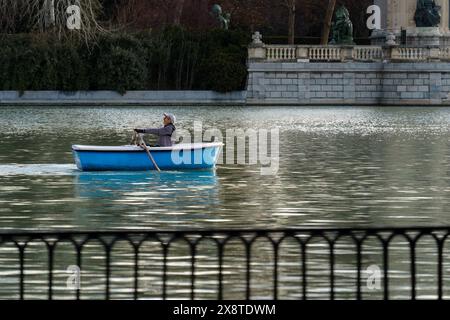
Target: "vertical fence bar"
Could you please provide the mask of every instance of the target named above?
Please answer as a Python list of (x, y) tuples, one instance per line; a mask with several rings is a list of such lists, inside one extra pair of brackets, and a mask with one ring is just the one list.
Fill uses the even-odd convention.
[(167, 260), (168, 248), (166, 244), (162, 244), (163, 246), (163, 282), (162, 299), (165, 300), (167, 299)]
[(273, 283), (273, 288), (274, 292), (273, 297), (274, 300), (278, 300), (278, 251), (279, 253), (278, 247), (279, 243), (278, 242), (274, 244), (274, 265), (273, 278), (274, 276)]
[(47, 244), (48, 254), (48, 265), (49, 263), (48, 270), (48, 300), (52, 300), (53, 298), (53, 274), (54, 254), (54, 244)]
[(110, 275), (111, 271), (110, 268), (110, 261), (111, 257), (110, 256), (110, 249), (111, 249), (109, 245), (107, 245), (105, 246), (106, 254), (106, 271), (105, 269), (106, 275), (106, 295), (105, 299), (108, 300), (110, 300)]
[(195, 299), (195, 267), (196, 249), (196, 243), (194, 242), (190, 244), (191, 254), (191, 287), (190, 291), (191, 291), (190, 295), (190, 299), (193, 300)]
[(330, 254), (329, 253), (330, 265), (330, 300), (334, 300), (335, 298), (335, 278), (334, 265), (335, 261), (334, 248), (334, 240), (329, 242)]
[[(80, 272), (80, 276), (81, 276), (82, 270), (82, 259), (81, 255), (82, 245), (78, 245), (76, 246), (77, 254), (77, 265), (79, 268)], [(80, 300), (80, 295), (81, 279), (79, 279), (79, 284), (76, 289), (76, 300)]]
[(441, 300), (443, 299), (443, 248), (444, 242), (443, 244), (443, 239), (439, 239), (438, 244), (438, 299)]
[(251, 293), (251, 289), (250, 284), (251, 278), (250, 280), (251, 274), (250, 270), (251, 268), (251, 243), (245, 242), (246, 250), (246, 300), (250, 300)]
[(134, 245), (136, 244), (133, 245), (134, 249), (134, 289), (133, 298), (134, 300), (138, 300), (138, 296), (139, 286), (138, 282), (139, 278), (139, 245)]
[(20, 300), (24, 300), (24, 260), (24, 256), (25, 246), (19, 245), (18, 246), (19, 250), (19, 254), (20, 272), (20, 282), (19, 286), (20, 294)]
[(357, 244), (357, 289), (356, 300), (362, 300), (361, 283), (361, 276), (362, 260), (362, 256), (361, 252), (362, 246), (361, 242), (358, 239)]
[(384, 286), (384, 300), (389, 300), (389, 281), (388, 270), (389, 266), (388, 255), (389, 242), (383, 241), (383, 260)]
[(307, 247), (306, 243), (302, 242), (301, 245), (302, 251), (301, 255), (302, 263), (302, 298), (303, 300), (307, 300), (307, 268), (306, 257), (307, 259), (306, 251), (306, 247)]
[(416, 264), (415, 262), (416, 258), (415, 247), (416, 243), (414, 239), (410, 244), (410, 262), (411, 282), (411, 299), (414, 300), (416, 299)]
[(220, 242), (218, 244), (218, 269), (219, 267), (218, 274), (218, 300), (223, 300), (223, 252), (223, 244), (224, 243)]

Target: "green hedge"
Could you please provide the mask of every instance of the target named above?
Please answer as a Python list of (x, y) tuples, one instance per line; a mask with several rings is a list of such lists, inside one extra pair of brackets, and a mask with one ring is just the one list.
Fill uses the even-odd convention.
[(89, 89), (89, 83), (86, 75), (87, 71), (85, 63), (80, 55), (80, 46), (70, 43), (61, 44), (46, 37), (41, 37), (21, 36), (9, 36), (2, 39), (2, 45), (0, 48), (0, 90), (16, 90), (20, 91), (29, 90), (60, 90), (64, 91), (85, 90)]
[(50, 35), (1, 35), (0, 60), (0, 90), (58, 90), (65, 91), (88, 90), (114, 90), (123, 94), (128, 90), (213, 90), (223, 92), (244, 89), (247, 74), (246, 65), (247, 45), (250, 39), (243, 32), (215, 30), (207, 32), (190, 32), (177, 28), (169, 28), (156, 33), (124, 34), (113, 34), (103, 35), (94, 43), (86, 43), (66, 40), (62, 43)]

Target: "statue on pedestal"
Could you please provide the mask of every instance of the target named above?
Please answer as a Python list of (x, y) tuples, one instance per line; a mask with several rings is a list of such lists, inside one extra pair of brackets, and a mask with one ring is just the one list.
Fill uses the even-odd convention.
[(440, 11), (441, 7), (436, 4), (435, 0), (418, 0), (415, 14), (414, 18), (417, 27), (436, 27), (440, 25), (441, 19)]
[(352, 45), (354, 44), (353, 37), (353, 25), (350, 19), (350, 15), (346, 7), (342, 5), (336, 10), (335, 17), (332, 27), (332, 39), (330, 44), (343, 44)]
[(227, 13), (223, 14), (221, 6), (218, 4), (214, 4), (212, 7), (211, 11), (211, 15), (219, 22), (221, 28), (228, 31), (231, 20), (231, 16), (230, 13)]

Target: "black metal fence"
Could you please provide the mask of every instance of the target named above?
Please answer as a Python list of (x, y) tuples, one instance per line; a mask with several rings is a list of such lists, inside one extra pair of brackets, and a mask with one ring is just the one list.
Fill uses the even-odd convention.
[[(31, 243), (41, 243), (42, 246), (38, 253), (39, 257), (45, 254), (46, 266), (45, 298), (54, 299), (54, 270), (55, 252), (62, 242), (71, 245), (77, 266), (83, 269), (83, 252), (92, 241), (100, 244), (101, 253), (105, 258), (104, 268), (98, 276), (104, 279), (104, 299), (111, 299), (111, 283), (112, 273), (111, 260), (114, 256), (114, 247), (120, 242), (128, 244), (132, 270), (131, 298), (139, 299), (141, 290), (140, 286), (142, 250), (143, 245), (149, 241), (159, 246), (161, 266), (161, 290), (159, 299), (167, 299), (168, 269), (171, 247), (176, 243), (184, 243), (188, 253), (188, 263), (180, 267), (189, 273), (189, 299), (197, 299), (197, 258), (204, 253), (198, 247), (207, 240), (210, 245), (208, 253), (216, 259), (211, 277), (215, 279), (213, 291), (219, 300), (224, 299), (224, 283), (233, 286), (227, 279), (229, 272), (225, 272), (224, 256), (228, 250), (236, 252), (242, 249), (244, 264), (241, 269), (243, 282), (235, 284), (242, 286), (243, 298), (251, 299), (254, 281), (252, 277), (255, 246), (260, 241), (264, 241), (271, 258), (263, 257), (260, 267), (272, 276), (261, 277), (264, 281), (270, 278), (270, 282), (267, 286), (273, 299), (280, 299), (279, 291), (284, 289), (280, 282), (284, 270), (281, 251), (284, 243), (289, 240), (291, 249), (298, 249), (298, 257), (291, 261), (298, 266), (299, 272), (292, 278), (284, 279), (283, 283), (293, 281), (290, 286), (298, 290), (297, 299), (310, 299), (310, 287), (316, 284), (309, 282), (313, 274), (310, 267), (316, 258), (326, 264), (326, 273), (314, 276), (320, 278), (321, 285), (326, 284), (327, 299), (336, 299), (337, 288), (336, 283), (338, 250), (346, 250), (346, 254), (355, 258), (345, 262), (354, 272), (354, 278), (346, 278), (346, 283), (352, 283), (346, 289), (353, 299), (363, 299), (363, 289), (367, 280), (363, 264), (363, 257), (367, 250), (373, 256), (375, 248), (380, 258), (380, 299), (391, 299), (389, 281), (392, 276), (390, 263), (397, 263), (396, 256), (392, 256), (393, 252), (399, 249), (399, 243), (403, 244), (403, 262), (407, 264), (408, 273), (401, 286), (407, 285), (410, 299), (417, 299), (418, 267), (417, 261), (422, 258), (418, 253), (431, 254), (424, 259), (430, 273), (428, 278), (433, 287), (427, 286), (430, 295), (437, 299), (443, 299), (445, 283), (444, 265), (450, 261), (450, 256), (447, 252), (447, 239), (450, 232), (450, 227), (424, 228), (314, 229), (254, 230), (178, 231), (116, 231), (94, 232), (0, 232), (0, 249), (8, 245), (10, 257), (6, 260), (0, 259), (1, 271), (17, 272), (17, 286), (10, 286), (6, 289), (0, 289), (5, 295), (22, 299), (26, 298), (26, 277), (28, 265), (33, 263), (32, 259), (26, 259), (26, 252)], [(80, 299), (80, 288), (76, 288), (74, 298)], [(228, 265), (241, 262), (231, 259)], [(231, 241), (235, 243), (231, 249), (227, 249)], [(370, 248), (365, 251), (365, 247), (370, 240)], [(11, 263), (11, 257), (17, 260), (17, 264)], [(212, 287), (211, 281), (207, 286)]]

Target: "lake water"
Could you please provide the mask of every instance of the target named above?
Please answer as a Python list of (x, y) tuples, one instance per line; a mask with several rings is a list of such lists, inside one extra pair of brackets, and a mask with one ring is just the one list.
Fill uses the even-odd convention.
[[(144, 107), (1, 107), (0, 115), (0, 230), (17, 230), (198, 229), (312, 227), (449, 226), (448, 208), (450, 204), (450, 108), (332, 107), (259, 108), (223, 107), (178, 107), (166, 108)], [(192, 129), (193, 121), (202, 121), (204, 129), (261, 129), (280, 128), (280, 159), (278, 173), (273, 176), (261, 176), (259, 165), (222, 164), (214, 171), (191, 172), (83, 173), (76, 170), (71, 153), (71, 144), (121, 145), (129, 143), (133, 127), (158, 127), (164, 111), (174, 112), (178, 119), (177, 128)], [(45, 296), (42, 266), (36, 261), (36, 271), (30, 273), (29, 298)], [(398, 272), (392, 275), (399, 283), (393, 290), (397, 297), (407, 297), (408, 288), (402, 281), (402, 268), (409, 269), (398, 254), (392, 260), (398, 262)], [(328, 291), (323, 286), (320, 268), (321, 253), (319, 249), (316, 261), (318, 266), (317, 283), (311, 290), (311, 297), (326, 297)], [(424, 272), (422, 297), (433, 296), (433, 266), (427, 266)], [(0, 275), (13, 277), (6, 250), (1, 255)], [(173, 290), (175, 297), (186, 295), (188, 281), (177, 280)], [(11, 280), (0, 289), (0, 297), (12, 297), (16, 282)], [(97, 296), (96, 282), (87, 275), (86, 297)], [(299, 298), (288, 277), (281, 296)], [(232, 294), (243, 293), (238, 280), (230, 280)], [(178, 254), (179, 262), (173, 266), (183, 271), (183, 263), (188, 257)], [(215, 292), (199, 289), (199, 297), (213, 297)], [(269, 297), (262, 283), (255, 297)], [(61, 259), (61, 280), (68, 264)], [(119, 288), (116, 297), (127, 297), (127, 291)], [(349, 295), (344, 286), (341, 293), (345, 299)], [(211, 263), (205, 253), (204, 268)], [(350, 281), (347, 274), (343, 272), (343, 283)], [(264, 274), (263, 265), (254, 266)], [(230, 272), (231, 279), (240, 272)], [(211, 280), (206, 276), (204, 286)], [(127, 256), (124, 248), (121, 254)]]

